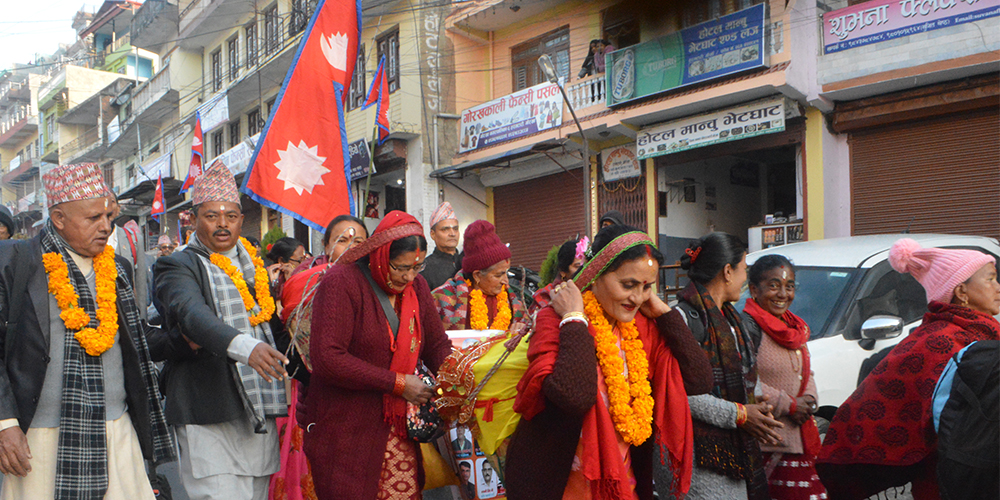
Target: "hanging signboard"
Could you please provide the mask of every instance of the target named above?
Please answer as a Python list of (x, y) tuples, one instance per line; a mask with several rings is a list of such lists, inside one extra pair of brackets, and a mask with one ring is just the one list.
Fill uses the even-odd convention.
[(612, 52), (606, 56), (607, 78), (607, 105), (612, 106), (677, 88), (722, 77), (744, 71), (768, 66), (768, 52), (766, 44), (767, 11), (765, 2), (735, 13), (676, 32), (657, 39)]
[(222, 91), (209, 99), (208, 101), (198, 107), (198, 112), (200, 113), (202, 132), (206, 132), (229, 120), (228, 100), (226, 91)]
[(634, 144), (629, 144), (605, 149), (601, 151), (602, 165), (602, 175), (605, 182), (609, 182), (624, 179), (637, 177), (641, 176), (642, 172), (639, 162), (636, 157), (636, 149)]
[(165, 154), (141, 167), (145, 177), (148, 180), (156, 181), (160, 177), (168, 178), (172, 177), (171, 164), (171, 160), (173, 152)]
[(693, 116), (643, 129), (637, 136), (637, 155), (640, 160), (718, 143), (738, 140), (769, 133), (779, 132), (785, 130), (785, 110), (784, 97), (778, 96), (719, 111)]
[(217, 160), (222, 161), (233, 174), (234, 176), (242, 173), (246, 171), (251, 156), (260, 133), (259, 133), (242, 141), (217, 157), (213, 161)]
[(1000, 0), (873, 0), (823, 14), (823, 41), (826, 54), (924, 32), (1000, 16)]
[[(367, 176), (368, 168), (371, 163), (370, 156), (370, 149), (366, 139), (362, 139), (349, 144), (348, 149), (350, 157), (350, 176), (352, 182)], [(374, 166), (372, 163), (372, 173), (375, 173)]]
[(462, 153), (489, 146), (493, 144), (533, 134), (562, 124), (562, 97), (558, 86), (553, 83), (544, 83), (465, 110), (461, 113), (461, 126), (459, 152)]

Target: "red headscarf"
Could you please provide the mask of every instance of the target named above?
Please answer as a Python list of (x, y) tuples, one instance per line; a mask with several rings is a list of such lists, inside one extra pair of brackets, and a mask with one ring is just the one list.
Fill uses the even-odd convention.
[[(340, 259), (339, 264), (350, 264), (366, 255), (370, 256), (368, 265), (375, 283), (387, 294), (396, 296), (394, 309), (399, 319), (398, 332), (394, 335), (387, 321), (386, 329), (393, 355), (389, 370), (403, 375), (414, 374), (418, 363), (422, 338), (419, 320), (419, 305), (416, 293), (411, 282), (400, 290), (393, 287), (390, 278), (390, 245), (396, 240), (415, 235), (423, 235), (423, 227), (413, 216), (400, 211), (392, 211), (387, 214), (369, 238), (363, 243), (348, 250)], [(401, 437), (406, 438), (406, 401), (401, 397), (390, 394), (384, 394), (384, 419), (392, 425), (394, 431)]]

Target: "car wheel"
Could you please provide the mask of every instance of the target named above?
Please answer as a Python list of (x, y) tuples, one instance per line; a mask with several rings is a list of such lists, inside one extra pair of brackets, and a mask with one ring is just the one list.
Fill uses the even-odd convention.
[(819, 416), (813, 416), (817, 426), (821, 442), (825, 439), (825, 436), (828, 430), (830, 425), (830, 421), (823, 417)]

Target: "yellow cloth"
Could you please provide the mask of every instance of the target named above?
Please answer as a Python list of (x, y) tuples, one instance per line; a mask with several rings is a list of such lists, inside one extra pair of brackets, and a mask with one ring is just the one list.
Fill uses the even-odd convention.
[[(128, 413), (116, 420), (106, 422), (106, 436), (108, 455), (108, 473), (109, 485), (104, 500), (151, 500), (155, 499), (146, 471), (138, 438)], [(0, 500), (48, 500), (54, 498), (54, 491), (59, 435), (59, 428), (30, 428), (26, 435), (29, 448), (33, 457), (30, 461), (32, 470), (23, 478), (5, 474)]]
[[(494, 454), (506, 438), (512, 435), (520, 420), (520, 414), (513, 411), (514, 399), (517, 393), (517, 385), (528, 366), (527, 352), (528, 348), (527, 339), (522, 339), (518, 346), (508, 357), (479, 393), (475, 410), (475, 417), (480, 433), (476, 438), (481, 450), (488, 455)], [(499, 342), (493, 346), (474, 364), (473, 371), (477, 383), (481, 381), (506, 351), (505, 342)], [(490, 399), (493, 400), (492, 411), (493, 417), (491, 421), (486, 421), (485, 416)]]

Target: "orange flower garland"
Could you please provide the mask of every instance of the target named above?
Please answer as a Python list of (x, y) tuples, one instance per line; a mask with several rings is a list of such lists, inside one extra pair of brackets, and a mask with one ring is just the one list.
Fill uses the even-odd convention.
[[(509, 302), (509, 298), (506, 285), (497, 296), (497, 312), (492, 325), (489, 325), (488, 318), (488, 310), (482, 290), (478, 289), (474, 289), (470, 291), (469, 305), (470, 325), (474, 330), (484, 330), (488, 329), (507, 330), (512, 319), (512, 313)], [(466, 281), (467, 285), (472, 288), (471, 282)]]
[[(257, 255), (256, 250), (248, 240), (241, 236), (240, 241), (251, 257), (255, 270), (254, 278), (256, 296), (259, 302), (260, 310), (257, 314), (252, 314), (249, 319), (251, 326), (256, 326), (271, 319), (276, 307), (274, 300), (270, 294), (268, 274), (262, 260)], [(255, 305), (254, 297), (250, 293), (248, 287), (241, 271), (233, 266), (229, 258), (217, 253), (212, 253), (209, 258), (212, 263), (220, 268), (230, 277), (240, 294), (247, 311), (252, 311)]]
[[(591, 326), (596, 330), (595, 341), (598, 362), (607, 387), (610, 404), (609, 410), (616, 429), (621, 435), (624, 441), (634, 446), (644, 443), (652, 433), (653, 410), (654, 402), (648, 377), (649, 372), (648, 361), (634, 321), (626, 323), (618, 323), (618, 328), (621, 333), (621, 343), (626, 359), (622, 360), (613, 329), (604, 316), (603, 309), (592, 292), (588, 290), (583, 295), (585, 311)], [(628, 369), (628, 380), (624, 375), (626, 362)]]
[(42, 257), (45, 270), (48, 276), (48, 291), (54, 296), (61, 311), (60, 316), (68, 330), (76, 330), (75, 337), (88, 355), (99, 356), (113, 346), (118, 330), (117, 297), (116, 288), (117, 270), (114, 260), (114, 249), (108, 245), (101, 253), (94, 257), (94, 266), (96, 278), (96, 297), (98, 328), (85, 328), (91, 321), (90, 315), (79, 306), (79, 297), (70, 281), (69, 269), (61, 254), (56, 252), (45, 253)]

